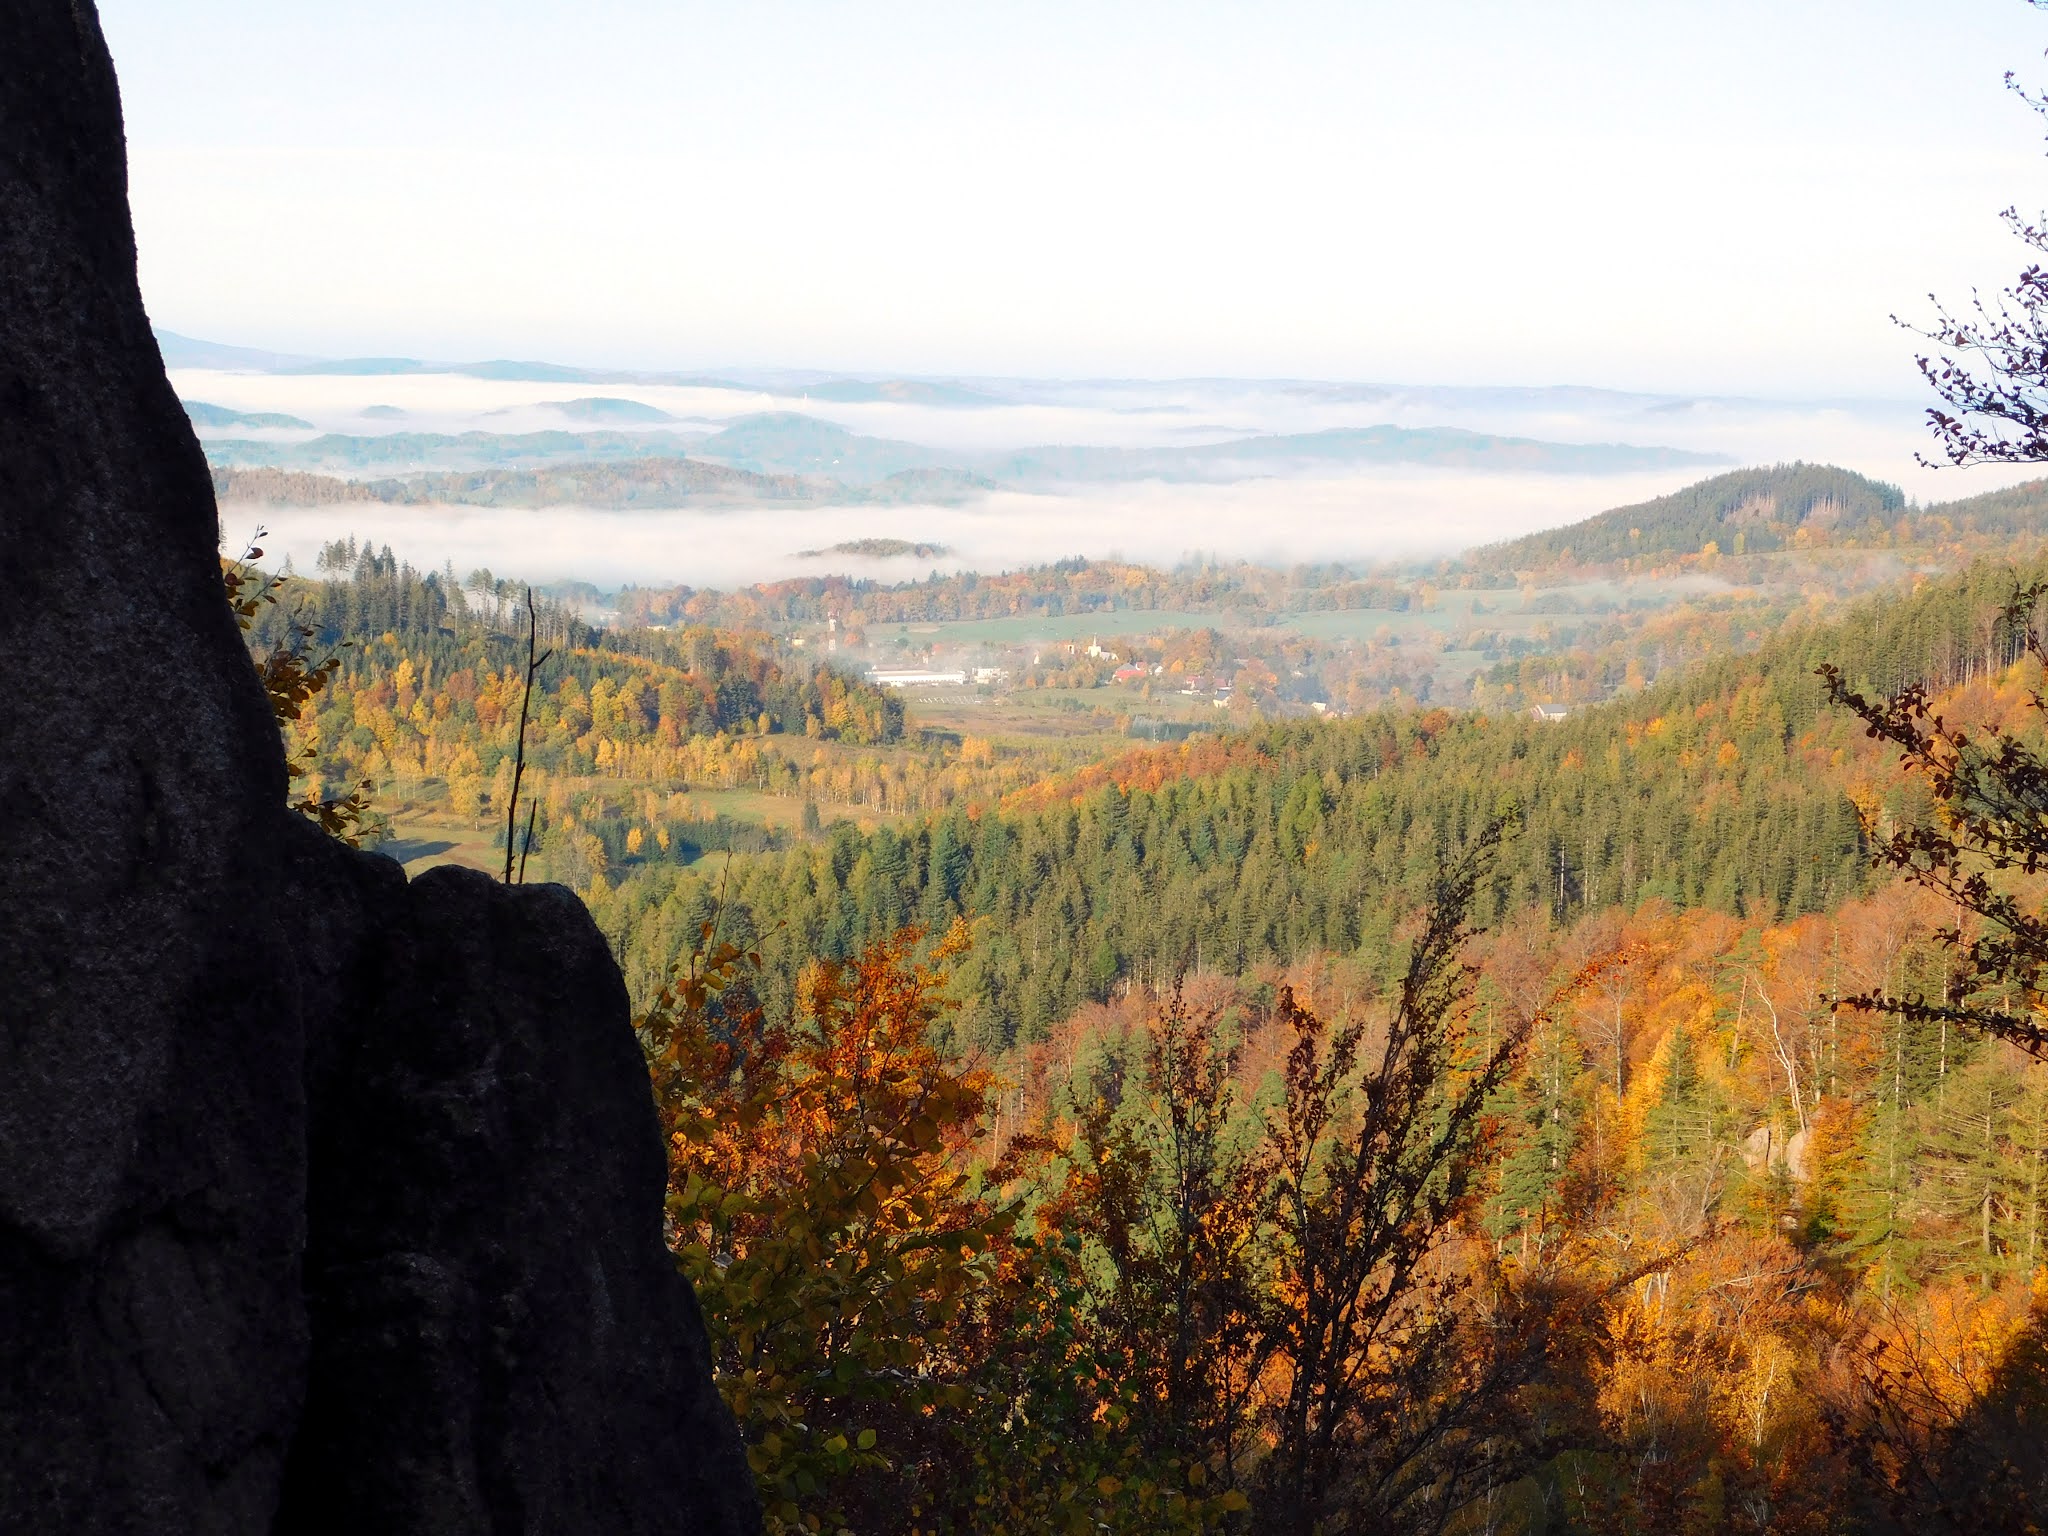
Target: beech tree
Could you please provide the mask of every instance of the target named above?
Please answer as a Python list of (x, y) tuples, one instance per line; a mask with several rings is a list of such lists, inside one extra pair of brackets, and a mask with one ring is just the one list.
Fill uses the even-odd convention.
[[(1861, 718), (1869, 735), (1897, 747), (1903, 771), (1924, 784), (1934, 801), (1934, 816), (1882, 834), (1872, 825), (1873, 859), (1947, 899), (1958, 919), (1936, 935), (1953, 959), (1940, 997), (1872, 991), (1840, 999), (1838, 1005), (1894, 1014), (1913, 1022), (1957, 1025), (2008, 1041), (2037, 1058), (2048, 1058), (2048, 921), (2040, 913), (2035, 877), (2048, 872), (2048, 759), (2009, 729), (1976, 734), (1943, 718), (1927, 685), (1915, 682), (1888, 696), (1870, 697), (1850, 687), (1838, 666), (1819, 667), (1829, 698)], [(2001, 618), (2010, 646), (2048, 667), (2035, 615), (2048, 583), (2016, 588)], [(2048, 701), (2037, 691), (2029, 695), (2032, 714), (2048, 723)]]

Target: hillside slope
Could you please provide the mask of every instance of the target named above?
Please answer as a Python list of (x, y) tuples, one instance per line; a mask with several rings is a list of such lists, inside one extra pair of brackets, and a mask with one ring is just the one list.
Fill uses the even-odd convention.
[(1575, 523), (1471, 551), (1459, 563), (1467, 569), (1492, 572), (1574, 567), (1655, 564), (1677, 557), (1756, 555), (1793, 548), (1974, 544), (2048, 537), (2048, 479), (1926, 506), (1909, 503), (1899, 488), (1838, 467), (1794, 462), (1721, 474), (1648, 502), (1613, 509)]
[(1593, 564), (1664, 554), (1696, 554), (1712, 542), (1724, 553), (1761, 552), (1785, 547), (1799, 531), (1888, 522), (1906, 507), (1904, 494), (1896, 487), (1832, 466), (1795, 463), (1739, 470), (1711, 478), (1649, 502), (1616, 508), (1576, 523), (1474, 551), (1468, 563), (1484, 568), (1529, 569), (1570, 562)]
[[(807, 954), (841, 955), (907, 921), (969, 920), (983, 937), (962, 979), (973, 1027), (995, 1043), (1029, 1036), (1125, 978), (1166, 976), (1193, 959), (1226, 972), (1315, 951), (1362, 954), (1382, 944), (1401, 893), (1436, 866), (1442, 849), (1510, 805), (1522, 819), (1488, 916), (1546, 908), (1557, 918), (1654, 899), (1770, 920), (1829, 908), (1863, 889), (1869, 877), (1853, 794), (1906, 815), (1896, 778), (1850, 718), (1824, 707), (1816, 665), (1846, 659), (1865, 686), (1891, 688), (1910, 678), (1979, 682), (2011, 661), (2011, 642), (1990, 624), (2013, 579), (2004, 563), (1987, 562), (1907, 598), (1864, 602), (1836, 622), (1800, 625), (1750, 655), (1726, 657), (1559, 723), (1416, 710), (1289, 726), (1147, 750), (1015, 797), (996, 810), (861, 834), (839, 827), (825, 844), (734, 865), (727, 922), (762, 943), (782, 986)], [(596, 910), (642, 986), (677, 958), (664, 949), (708, 914), (709, 884), (688, 872), (636, 869), (622, 860)], [(631, 828), (582, 825), (620, 847)]]

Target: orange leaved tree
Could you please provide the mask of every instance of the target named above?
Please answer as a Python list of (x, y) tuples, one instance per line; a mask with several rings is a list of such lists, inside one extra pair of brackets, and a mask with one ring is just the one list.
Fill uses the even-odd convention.
[(962, 942), (956, 933), (920, 960), (914, 930), (882, 942), (851, 961), (814, 963), (804, 975), (796, 1019), (767, 1019), (748, 982), (757, 957), (713, 941), (707, 926), (704, 948), (640, 1021), (670, 1147), (669, 1221), (672, 1244), (705, 1309), (721, 1388), (739, 1420), (772, 1529), (840, 1529), (864, 1470), (886, 1472), (912, 1443), (953, 1380), (950, 1342), (967, 1296), (986, 1282), (1015, 1213), (981, 1196), (960, 1152), (978, 1130), (988, 1084), (983, 1071), (949, 1062), (929, 1037), (943, 1007), (937, 969)]
[(719, 1387), (738, 1418), (772, 1531), (1032, 1533), (1189, 1532), (1211, 1529), (1243, 1500), (1151, 1455), (1133, 1429), (1132, 1394), (1086, 1321), (1076, 1238), (1026, 1231), (1019, 1202), (1006, 1196), (1037, 1144), (1019, 1140), (996, 1166), (977, 1166), (993, 1082), (986, 1070), (954, 1060), (934, 1034), (946, 1010), (943, 966), (965, 947), (963, 927), (923, 954), (921, 932), (908, 929), (843, 962), (816, 962), (805, 972), (793, 1018), (769, 1018), (750, 984), (759, 956), (716, 941), (707, 924), (699, 951), (639, 1022), (670, 1147), (669, 1241), (704, 1306)]

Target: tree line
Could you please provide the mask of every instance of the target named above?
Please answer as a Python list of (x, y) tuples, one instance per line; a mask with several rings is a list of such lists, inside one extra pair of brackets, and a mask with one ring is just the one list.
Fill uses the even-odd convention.
[(1435, 867), (1443, 849), (1509, 807), (1522, 821), (1484, 920), (1533, 909), (1562, 924), (1594, 911), (1658, 901), (1769, 921), (1829, 909), (1865, 890), (1870, 877), (1859, 798), (1895, 822), (1918, 814), (1914, 787), (1888, 772), (1851, 715), (1828, 707), (1816, 666), (1831, 656), (1855, 657), (1856, 677), (1887, 692), (1918, 678), (1980, 684), (2012, 663), (2016, 642), (1997, 622), (2013, 573), (1988, 564), (1926, 586), (1908, 601), (1867, 601), (1833, 622), (1803, 626), (1752, 655), (1721, 658), (1630, 697), (1555, 722), (1413, 711), (1258, 729), (1229, 738), (1147, 750), (1013, 794), (1000, 805), (863, 831), (841, 823), (814, 842), (710, 871), (616, 866), (591, 903), (642, 996), (669, 970), (723, 888), (730, 932), (763, 947), (770, 993), (784, 1007), (809, 956), (844, 958), (908, 922), (974, 924), (982, 938), (957, 979), (968, 1034), (996, 1048), (1032, 1038), (1085, 1003), (1194, 967), (1230, 973), (1319, 951), (1343, 955), (1382, 947), (1402, 901)]

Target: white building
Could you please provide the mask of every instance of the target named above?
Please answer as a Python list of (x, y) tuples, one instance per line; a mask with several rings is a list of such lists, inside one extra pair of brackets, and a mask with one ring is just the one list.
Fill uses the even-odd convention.
[(924, 686), (965, 686), (969, 681), (967, 673), (961, 670), (932, 670), (897, 668), (872, 668), (869, 673), (869, 680), (879, 686), (897, 688)]

